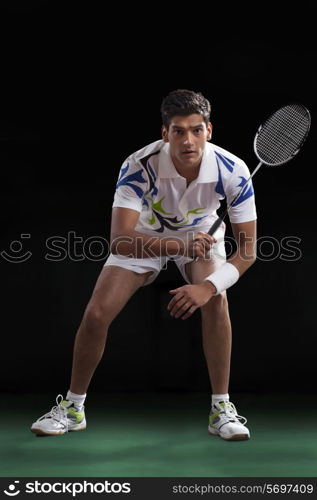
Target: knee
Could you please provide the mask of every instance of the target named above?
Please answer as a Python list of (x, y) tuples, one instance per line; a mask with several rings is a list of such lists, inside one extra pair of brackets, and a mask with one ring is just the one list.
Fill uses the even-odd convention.
[(225, 316), (229, 314), (227, 296), (225, 292), (222, 293), (214, 296), (213, 296), (209, 302), (204, 306), (203, 305), (202, 310), (203, 314), (205, 313), (220, 317)]
[(111, 322), (110, 317), (110, 312), (108, 307), (106, 306), (91, 302), (90, 302), (87, 307), (84, 314), (83, 322), (85, 326), (88, 330), (95, 331), (102, 329), (107, 329)]

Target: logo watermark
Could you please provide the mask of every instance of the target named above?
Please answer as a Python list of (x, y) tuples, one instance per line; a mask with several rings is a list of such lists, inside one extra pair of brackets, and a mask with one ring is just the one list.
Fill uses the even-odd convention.
[[(10, 496), (10, 497), (17, 496), (20, 492), (20, 490), (16, 490), (16, 486), (15, 483), (18, 484), (21, 482), (19, 480), (15, 480), (13, 484), (12, 482), (8, 487), (8, 488), (4, 490), (5, 495)], [(6, 490), (8, 489), (9, 491)]]
[[(194, 254), (190, 253), (190, 249), (197, 233), (186, 233), (185, 237), (171, 236), (159, 238), (147, 235), (146, 242), (142, 236), (132, 237), (118, 237), (110, 242), (104, 237), (96, 235), (85, 238), (70, 230), (66, 235), (54, 235), (46, 237), (40, 245), (37, 237), (36, 240), (37, 248), (36, 257), (38, 261), (38, 250), (44, 261), (53, 262), (62, 262), (66, 261), (77, 262), (87, 261), (102, 262), (110, 255), (111, 251), (122, 258), (136, 258), (141, 259), (152, 258), (161, 258), (164, 263), (169, 259), (175, 259), (183, 257), (192, 258)], [(303, 239), (294, 235), (289, 235), (278, 238), (271, 236), (261, 236), (255, 242), (243, 232), (239, 234), (238, 242), (232, 237), (219, 238), (204, 255), (204, 260), (212, 259), (218, 255), (223, 258), (229, 258), (233, 253), (238, 252), (242, 260), (248, 260), (254, 253), (254, 248), (256, 247), (257, 260), (264, 262), (271, 262), (277, 260), (288, 262), (296, 262), (302, 258), (301, 243)], [(17, 264), (25, 263), (35, 258), (30, 248), (33, 236), (29, 233), (21, 233), (18, 238), (11, 241), (7, 247), (0, 252), (0, 258), (10, 263)], [(167, 252), (167, 241), (173, 239), (173, 250)]]
[[(28, 494), (60, 494), (72, 496), (74, 498), (79, 494), (116, 494), (125, 493), (127, 494), (131, 493), (131, 482), (122, 482), (116, 481), (114, 482), (106, 480), (96, 481), (86, 481), (88, 480), (70, 482), (62, 481), (42, 481), (36, 480), (27, 482), (24, 485), (24, 492)], [(20, 483), (20, 480), (16, 480), (12, 483), (4, 490), (5, 495), (11, 497), (16, 496), (22, 491), (16, 489), (15, 483)]]

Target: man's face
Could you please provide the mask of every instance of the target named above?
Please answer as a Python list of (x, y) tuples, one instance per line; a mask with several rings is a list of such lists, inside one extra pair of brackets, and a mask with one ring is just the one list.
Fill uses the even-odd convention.
[(170, 153), (174, 164), (176, 168), (187, 169), (199, 167), (202, 159), (203, 152), (205, 147), (206, 141), (211, 139), (212, 126), (209, 122), (208, 127), (200, 114), (192, 114), (187, 116), (173, 116), (168, 129), (164, 125), (162, 128), (162, 136), (164, 141), (170, 143)]

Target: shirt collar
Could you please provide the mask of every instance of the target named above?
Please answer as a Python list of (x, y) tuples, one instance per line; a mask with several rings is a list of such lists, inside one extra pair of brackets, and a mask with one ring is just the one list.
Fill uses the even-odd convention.
[(161, 178), (174, 178), (181, 177), (179, 173), (177, 171), (172, 161), (170, 154), (170, 147), (169, 143), (164, 143), (164, 145), (162, 148), (160, 152), (159, 159), (158, 171), (160, 179)]
[[(218, 179), (218, 170), (216, 158), (214, 149), (211, 143), (207, 142), (205, 148), (198, 176), (196, 180), (197, 183), (203, 183), (216, 182)], [(165, 143), (163, 147), (160, 152), (159, 159), (158, 172), (160, 178), (174, 178), (181, 177), (177, 171), (172, 161), (170, 154), (170, 148), (169, 143)]]

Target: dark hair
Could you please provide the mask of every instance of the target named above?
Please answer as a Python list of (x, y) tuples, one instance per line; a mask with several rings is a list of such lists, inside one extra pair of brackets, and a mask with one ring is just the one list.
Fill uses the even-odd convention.
[(207, 126), (209, 122), (211, 109), (210, 102), (199, 92), (197, 93), (193, 91), (185, 89), (179, 89), (171, 92), (163, 99), (161, 107), (162, 122), (164, 126), (168, 127), (173, 116), (186, 116), (192, 114), (201, 114)]

